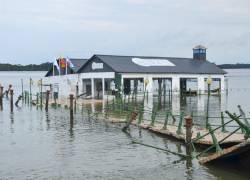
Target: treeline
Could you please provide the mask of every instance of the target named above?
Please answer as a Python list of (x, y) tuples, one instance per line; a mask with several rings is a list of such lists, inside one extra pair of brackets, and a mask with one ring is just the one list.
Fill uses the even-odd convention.
[[(51, 63), (48, 62), (37, 65), (35, 64), (24, 65), (16, 64), (18, 65), (5, 63), (1, 64), (0, 62), (0, 71), (48, 71), (51, 66)], [(236, 63), (238, 64), (224, 64), (218, 65), (220, 68), (225, 69), (243, 69), (250, 68), (250, 64)]]
[(250, 68), (250, 64), (236, 63), (238, 64), (226, 64), (218, 65), (220, 68), (225, 69), (243, 69)]
[(51, 66), (51, 63), (47, 62), (45, 63), (43, 63), (38, 65), (34, 64), (24, 65), (14, 65), (6, 63), (7, 64), (0, 64), (0, 71), (48, 71)]

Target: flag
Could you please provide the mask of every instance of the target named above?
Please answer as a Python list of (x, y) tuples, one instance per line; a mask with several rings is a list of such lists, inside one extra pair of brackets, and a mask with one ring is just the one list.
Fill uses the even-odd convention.
[(74, 68), (74, 66), (70, 59), (68, 57), (66, 60), (70, 67), (70, 68)]
[(63, 69), (66, 68), (66, 59), (64, 58), (60, 58), (59, 60), (60, 64), (59, 62), (61, 68)]
[(57, 61), (56, 59), (53, 63), (53, 66), (57, 66), (56, 67), (59, 72), (59, 66)]

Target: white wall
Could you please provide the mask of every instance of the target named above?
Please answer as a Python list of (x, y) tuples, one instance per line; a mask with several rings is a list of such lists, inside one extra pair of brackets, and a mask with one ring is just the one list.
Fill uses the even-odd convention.
[(51, 84), (52, 86), (56, 84), (58, 84), (59, 88), (59, 97), (64, 97), (64, 98), (69, 96), (69, 94), (74, 94), (75, 96), (76, 90), (77, 81), (79, 85), (79, 75), (77, 74), (69, 74), (71, 75), (54, 76), (47, 77), (43, 78), (43, 84)]
[(122, 73), (122, 78), (141, 78), (148, 79), (149, 81), (149, 83), (147, 87), (148, 92), (151, 93), (154, 91), (152, 89), (153, 85), (153, 78), (172, 78), (172, 88), (174, 93), (178, 94), (180, 90), (180, 78), (196, 78), (198, 81), (198, 90), (202, 93), (204, 93), (205, 87), (205, 78), (211, 77), (212, 78), (220, 78), (221, 80), (221, 89), (222, 93), (225, 89), (224, 80), (224, 75), (220, 75), (200, 74), (196, 75), (198, 74), (146, 74), (128, 73)]
[(82, 79), (91, 79), (91, 95), (93, 99), (95, 92), (94, 86), (95, 88), (94, 83), (94, 79), (102, 79), (102, 84), (103, 90), (102, 94), (104, 98), (104, 80), (106, 79), (115, 78), (115, 73), (113, 72), (90, 72), (88, 73), (83, 73), (79, 74), (79, 79), (80, 83), (79, 87), (79, 91), (82, 92), (83, 85), (82, 84)]
[[(91, 79), (93, 84), (95, 78), (102, 79), (103, 83), (105, 78), (114, 78), (116, 73), (112, 72), (95, 72), (93, 73), (88, 73), (74, 74), (59, 76), (55, 76), (47, 77), (43, 78), (43, 83), (46, 84), (58, 84), (59, 86), (59, 96), (68, 97), (71, 93), (75, 95), (77, 82), (78, 82), (79, 90), (80, 94), (82, 91), (82, 79)], [(172, 85), (173, 93), (178, 94), (180, 90), (180, 78), (197, 78), (198, 82), (198, 88), (199, 92), (204, 93), (205, 88), (206, 84), (204, 79), (209, 77), (214, 78), (220, 78), (221, 80), (221, 89), (222, 93), (224, 92), (225, 88), (225, 80), (224, 75), (214, 75), (204, 74), (200, 75), (194, 74), (148, 74), (128, 73), (122, 73), (122, 86), (123, 84), (123, 78), (141, 78), (148, 79), (148, 84), (146, 89), (149, 93), (153, 93), (153, 78), (172, 78)], [(92, 83), (92, 97), (94, 93), (93, 85)]]

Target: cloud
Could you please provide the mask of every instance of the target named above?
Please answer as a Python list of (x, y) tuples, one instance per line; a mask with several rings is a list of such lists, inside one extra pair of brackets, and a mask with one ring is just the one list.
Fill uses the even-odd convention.
[[(218, 63), (223, 63), (237, 59), (244, 59), (250, 47), (250, 36), (248, 35), (250, 30), (250, 1), (246, 0), (218, 0), (214, 1), (210, 0), (154, 0), (69, 0), (45, 0), (41, 1), (27, 0), (24, 1), (16, 0), (1, 1), (0, 12), (0, 26), (1, 30), (0, 39), (0, 53), (3, 59), (20, 63), (42, 62), (45, 58), (48, 60), (53, 57), (62, 54), (79, 57), (84, 56), (88, 56), (94, 53), (123, 54), (128, 54), (170, 56), (190, 57), (192, 54), (191, 48), (197, 44), (203, 44), (209, 48), (209, 58)], [(224, 52), (230, 51), (230, 54)]]

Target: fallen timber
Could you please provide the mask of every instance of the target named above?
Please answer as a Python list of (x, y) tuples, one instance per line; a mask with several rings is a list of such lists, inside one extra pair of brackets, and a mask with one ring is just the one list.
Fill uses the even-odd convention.
[[(130, 123), (139, 127), (150, 130), (150, 131), (164, 135), (167, 135), (176, 139), (186, 142), (187, 147), (193, 147), (193, 154), (192, 152), (186, 155), (182, 154), (177, 154), (175, 155), (182, 156), (185, 158), (197, 158), (200, 164), (212, 163), (215, 162), (229, 160), (234, 160), (241, 163), (247, 167), (250, 160), (250, 140), (246, 140), (249, 138), (250, 134), (248, 134), (250, 131), (247, 126), (240, 122), (237, 116), (226, 112), (232, 119), (230, 122), (235, 120), (239, 125), (237, 129), (232, 132), (217, 132), (212, 130), (210, 124), (208, 130), (204, 129), (205, 128), (192, 127), (192, 133), (191, 135), (192, 139), (190, 143), (187, 143), (186, 134), (187, 136), (186, 129), (183, 129), (179, 135), (178, 132), (178, 127), (171, 125), (167, 125), (167, 129), (162, 123), (155, 123), (154, 121), (154, 126), (152, 126), (152, 122), (148, 122), (138, 123), (134, 120)], [(197, 154), (195, 147), (190, 144), (200, 144), (210, 146), (207, 149)], [(140, 142), (136, 141), (132, 141), (134, 143), (164, 151), (170, 151), (165, 149), (164, 149)], [(123, 123), (128, 121), (117, 118), (112, 118), (112, 120), (110, 121), (107, 119), (109, 122), (118, 122)], [(244, 129), (245, 134), (235, 133), (242, 128)], [(200, 137), (198, 138), (193, 135), (199, 132)], [(210, 153), (212, 152), (208, 151), (214, 149), (217, 151), (214, 153)], [(222, 149), (225, 145), (230, 145), (226, 148)], [(202, 157), (201, 155), (206, 154), (206, 155)], [(173, 151), (169, 153), (174, 153)]]
[[(186, 132), (185, 128), (182, 129), (182, 133), (180, 134), (177, 133), (178, 127), (173, 125), (168, 124), (166, 129), (163, 128), (164, 124), (162, 123), (154, 123), (154, 126), (151, 126), (151, 122), (149, 121), (143, 121), (139, 125), (135, 120), (131, 122), (132, 125), (137, 126), (141, 128), (149, 130), (155, 133), (163, 135), (174, 138), (180, 141), (185, 142), (185, 136)], [(225, 147), (237, 144), (244, 142), (244, 134), (236, 133), (231, 136), (221, 143), (222, 146)], [(199, 127), (193, 126), (192, 140), (193, 139), (194, 141), (197, 137), (197, 133), (201, 134), (199, 135), (201, 136), (206, 134), (210, 132), (207, 129)], [(203, 145), (208, 146), (213, 145), (212, 137), (210, 136), (205, 136), (205, 137), (200, 139), (200, 140), (194, 142), (194, 144), (199, 145)], [(126, 123), (126, 119), (125, 119), (109, 116), (108, 118), (102, 117), (103, 120), (113, 123)], [(223, 132), (215, 131), (215, 134), (219, 142), (221, 140), (230, 134), (229, 132)]]
[[(240, 121), (238, 116), (235, 115), (237, 114), (231, 114), (230, 112), (226, 111), (226, 112), (232, 120), (234, 120), (239, 124), (239, 128), (232, 132), (231, 135), (235, 132), (240, 129), (242, 129), (245, 135), (244, 136), (245, 140), (243, 142), (227, 148), (221, 149), (216, 139), (213, 139), (214, 143), (215, 144), (211, 146), (207, 149), (195, 156), (199, 159), (199, 163), (204, 164), (209, 163), (220, 162), (228, 160), (233, 160), (235, 164), (235, 162), (240, 163), (244, 166), (249, 169), (250, 153), (250, 139), (249, 141), (250, 135), (250, 128), (245, 124)], [(211, 154), (209, 153), (202, 157), (201, 155), (204, 154), (209, 151), (212, 147), (216, 147), (216, 152)]]
[(228, 148), (223, 149), (223, 150), (204, 157), (199, 158), (199, 163), (203, 164), (215, 162), (229, 160), (236, 160), (241, 162), (248, 161), (249, 163), (250, 157), (250, 142), (249, 140), (245, 140), (244, 142), (237, 144)]
[[(170, 137), (180, 141), (185, 142), (185, 136), (186, 130), (185, 128), (181, 128), (181, 132), (177, 132), (180, 131), (179, 127), (170, 123), (166, 125), (162, 123), (154, 121), (150, 121), (141, 119), (139, 124), (138, 122), (140, 118), (137, 118), (130, 122), (131, 124), (158, 134)], [(196, 145), (206, 146), (210, 146), (213, 145), (213, 138), (210, 136), (205, 136), (203, 135), (209, 134), (209, 130), (208, 129), (196, 126), (193, 126), (192, 131), (193, 131), (192, 136), (192, 140), (195, 140), (198, 136), (204, 136), (205, 137), (199, 139), (199, 140), (192, 142)], [(235, 133), (219, 144), (223, 147), (228, 147), (242, 142), (245, 140), (244, 135), (245, 134), (239, 133)], [(110, 111), (108, 116), (107, 118), (106, 112), (99, 114), (99, 118), (101, 118), (106, 121), (113, 123), (127, 123), (127, 118), (117, 117), (110, 115)], [(215, 131), (214, 133), (219, 142), (220, 141), (224, 138), (228, 136), (230, 133), (225, 131)], [(84, 104), (88, 104), (89, 102), (88, 100), (84, 100)], [(111, 106), (118, 106), (115, 104), (111, 105), (113, 104), (110, 103)], [(139, 113), (138, 111), (139, 115), (140, 117), (140, 111)], [(224, 125), (225, 125), (229, 122), (227, 122)], [(152, 112), (152, 116), (154, 116), (153, 114)], [(175, 120), (172, 121), (176, 121), (176, 118)], [(223, 129), (224, 126), (221, 128)], [(182, 127), (184, 127), (183, 124)], [(101, 101), (96, 101), (99, 102)]]
[[(226, 112), (232, 120), (224, 123), (224, 117), (222, 125), (218, 128), (212, 129), (209, 124), (204, 128), (192, 125), (191, 142), (188, 143), (186, 136), (187, 134), (185, 126), (182, 125), (183, 114), (180, 115), (180, 120), (177, 125), (174, 125), (176, 119), (171, 113), (165, 117), (172, 116), (173, 122), (171, 123), (166, 122), (167, 117), (164, 123), (156, 122), (156, 111), (154, 107), (151, 113), (151, 121), (143, 120), (143, 116), (140, 114), (143, 113), (143, 109), (141, 110), (136, 107), (132, 110), (128, 108), (128, 112), (124, 108), (124, 104), (119, 104), (119, 107), (117, 104), (113, 103), (111, 107), (115, 114), (108, 112), (104, 109), (104, 113), (99, 114), (95, 112), (93, 116), (98, 116), (98, 118), (102, 117), (105, 121), (113, 123), (126, 123), (127, 127), (131, 124), (137, 126), (141, 128), (146, 129), (155, 133), (172, 137), (180, 141), (186, 142), (187, 147), (189, 146), (193, 149), (194, 153), (188, 153), (187, 155), (181, 154), (176, 154), (187, 158), (197, 158), (201, 164), (227, 159), (239, 157), (250, 157), (249, 153), (250, 147), (250, 142), (247, 140), (250, 136), (250, 130), (247, 123), (246, 126), (247, 118), (241, 114), (246, 124), (242, 123), (236, 115)], [(224, 126), (232, 121), (236, 121), (240, 127), (236, 131), (227, 133)], [(202, 145), (209, 146), (209, 148), (202, 152), (197, 154), (194, 144), (197, 145)], [(70, 112), (72, 121), (73, 123), (73, 102), (74, 96), (70, 95)], [(136, 141), (132, 141), (134, 143), (149, 147), (153, 147), (160, 150), (169, 151), (159, 147), (156, 147)], [(46, 101), (46, 105), (45, 107), (48, 111), (49, 97), (49, 92), (47, 92)], [(121, 118), (119, 115), (123, 112), (125, 112), (127, 118)], [(132, 118), (133, 114), (139, 115), (138, 118)], [(88, 108), (88, 115), (90, 119), (91, 112)], [(241, 129), (243, 133), (238, 133), (236, 132)], [(210, 153), (214, 149), (217, 151), (214, 153)], [(222, 131), (216, 131), (221, 127)], [(117, 112), (119, 116), (115, 116)], [(89, 103), (85, 101), (86, 105)], [(75, 109), (77, 104), (75, 103)], [(170, 152), (174, 154), (176, 152)], [(83, 104), (82, 107), (83, 110)]]

